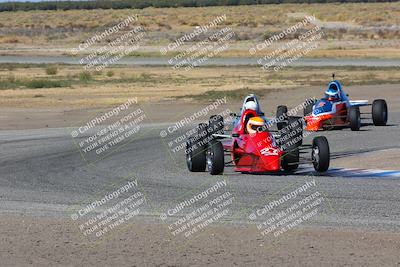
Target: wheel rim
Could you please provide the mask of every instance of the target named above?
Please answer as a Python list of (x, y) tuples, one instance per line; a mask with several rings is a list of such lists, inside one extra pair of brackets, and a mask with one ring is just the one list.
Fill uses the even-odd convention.
[(212, 169), (212, 160), (213, 154), (211, 150), (211, 149), (210, 147), (207, 151), (207, 155), (206, 157), (208, 170), (211, 171)]
[(189, 169), (192, 169), (192, 161), (191, 152), (188, 152), (186, 155), (187, 167), (188, 165)]
[(361, 125), (361, 118), (359, 114), (357, 122), (358, 126), (359, 129)]
[(317, 164), (318, 166), (319, 162), (319, 158), (320, 160), (319, 153), (319, 148), (316, 146), (315, 146), (312, 151), (312, 158), (314, 162), (314, 164)]

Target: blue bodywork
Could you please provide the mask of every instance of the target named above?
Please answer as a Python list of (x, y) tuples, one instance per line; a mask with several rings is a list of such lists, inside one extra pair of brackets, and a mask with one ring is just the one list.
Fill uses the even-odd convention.
[(326, 99), (322, 99), (320, 100), (319, 100), (315, 103), (313, 111), (313, 115), (317, 115), (323, 113), (331, 112), (333, 107), (332, 103)]
[[(337, 100), (340, 101), (348, 101), (348, 99), (342, 88), (342, 87), (339, 81), (337, 80), (333, 80), (335, 81), (332, 81), (328, 84), (327, 91), (333, 87), (336, 87), (338, 90), (340, 95), (338, 96), (341, 98)], [(325, 95), (325, 99), (329, 98), (329, 96), (327, 95)]]

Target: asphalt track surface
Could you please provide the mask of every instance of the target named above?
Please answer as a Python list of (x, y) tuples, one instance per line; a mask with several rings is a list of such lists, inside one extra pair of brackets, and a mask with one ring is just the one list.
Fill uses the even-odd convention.
[[(318, 59), (308, 58), (301, 58), (291, 64), (294, 66), (355, 66), (378, 67), (396, 67), (400, 66), (400, 60), (396, 59), (347, 59), (325, 58)], [(40, 64), (53, 64), (57, 63), (64, 64), (79, 64), (81, 57), (57, 56), (0, 56), (0, 63)], [(170, 58), (148, 57), (143, 58), (133, 57), (125, 57), (118, 61), (117, 64), (133, 66), (138, 66), (142, 65), (149, 66), (160, 66), (169, 65), (168, 60)], [(204, 66), (211, 66), (215, 65), (222, 66), (258, 65), (257, 62), (258, 58), (212, 58), (203, 63)]]
[[(1, 201), (0, 214), (28, 214), (36, 216), (55, 216), (70, 219), (69, 208), (73, 205), (84, 205), (88, 199), (108, 188), (116, 188), (121, 177), (136, 177), (146, 196), (148, 204), (140, 218), (154, 222), (160, 222), (160, 214), (173, 207), (186, 196), (197, 193), (218, 181), (227, 180), (229, 187), (229, 191), (235, 195), (235, 202), (231, 205), (232, 212), (223, 221), (241, 224), (251, 223), (248, 217), (257, 207), (265, 205), (268, 201), (276, 199), (309, 181), (315, 180), (325, 200), (317, 217), (307, 224), (325, 227), (346, 227), (371, 230), (400, 230), (400, 177), (370, 179), (366, 177), (340, 177), (340, 175), (315, 176), (312, 172), (304, 174), (254, 175), (236, 173), (227, 167), (223, 176), (211, 176), (207, 173), (189, 173), (186, 167), (183, 150), (175, 154), (169, 149), (166, 138), (160, 138), (160, 131), (171, 124), (145, 124), (133, 140), (108, 156), (92, 164), (85, 162), (73, 141), (70, 128), (5, 131), (0, 131), (0, 191)], [(353, 132), (348, 129), (338, 131), (324, 132), (330, 142), (332, 157), (344, 157), (370, 151), (382, 150), (394, 147), (400, 148), (400, 113), (390, 113), (389, 126), (385, 127), (366, 126), (359, 132)], [(400, 163), (391, 169), (400, 170)], [(376, 160), (385, 160), (384, 156)]]

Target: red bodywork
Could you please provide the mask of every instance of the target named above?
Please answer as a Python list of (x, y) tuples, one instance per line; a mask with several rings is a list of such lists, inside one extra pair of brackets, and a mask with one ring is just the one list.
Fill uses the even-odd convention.
[(235, 166), (235, 171), (242, 172), (273, 172), (280, 171), (281, 167), (280, 159), (283, 153), (276, 145), (273, 136), (268, 131), (259, 132), (252, 134), (248, 134), (246, 130), (246, 124), (249, 118), (252, 117), (257, 116), (256, 112), (252, 110), (245, 110), (241, 116), (240, 120), (234, 128), (231, 134), (238, 134), (240, 137), (235, 137), (228, 142), (223, 144), (225, 149), (230, 151), (233, 162)]
[(318, 130), (335, 126), (344, 126), (348, 125), (347, 116), (347, 110), (346, 103), (344, 102), (341, 102), (337, 103), (331, 103), (336, 106), (336, 110), (334, 113), (328, 114), (320, 114), (316, 115), (312, 114), (309, 115), (304, 117), (306, 124), (305, 130), (310, 131), (318, 131)]

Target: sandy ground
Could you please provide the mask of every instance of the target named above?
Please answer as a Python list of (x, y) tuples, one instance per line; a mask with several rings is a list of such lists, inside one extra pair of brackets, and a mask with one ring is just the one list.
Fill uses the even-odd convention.
[[(400, 50), (398, 47), (397, 40), (384, 40), (380, 39), (378, 40), (335, 40), (335, 46), (332, 48), (332, 42), (324, 40), (319, 43), (319, 49), (314, 50), (305, 56), (305, 58), (323, 58), (327, 57), (336, 58), (378, 58), (395, 59), (400, 58)], [(71, 47), (59, 46), (44, 44), (34, 46), (27, 44), (0, 44), (0, 56), (23, 56), (27, 57), (32, 56), (75, 56)], [(228, 49), (220, 53), (217, 57), (251, 57), (248, 51), (255, 43), (245, 42), (232, 43)], [(159, 51), (164, 46), (158, 45), (141, 46), (136, 52), (140, 55), (145, 56), (155, 56), (164, 57)], [(285, 45), (284, 41), (274, 45), (275, 49), (265, 49), (264, 54), (272, 53), (276, 48)], [(191, 46), (187, 45), (178, 49), (178, 51), (183, 51)], [(87, 55), (100, 48), (96, 47), (97, 48), (88, 50)], [(79, 44), (69, 46), (77, 47)]]
[(0, 260), (2, 266), (95, 266), (112, 264), (116, 266), (217, 266), (368, 266), (399, 266), (400, 234), (396, 233), (382, 232), (377, 233), (350, 230), (316, 229), (299, 229), (281, 237), (273, 243), (269, 240), (265, 240), (253, 226), (243, 226), (223, 225), (211, 227), (209, 231), (194, 239), (187, 240), (183, 243), (174, 243), (173, 238), (164, 225), (143, 223), (131, 223), (123, 230), (113, 233), (95, 243), (90, 243), (76, 232), (76, 226), (64, 219), (40, 218), (14, 216), (2, 216), (0, 221), (1, 235), (0, 243), (1, 247)]
[[(293, 4), (191, 8), (146, 8), (142, 10), (129, 9), (117, 10), (75, 10), (59, 11), (4, 12), (0, 18), (0, 29), (3, 33), (0, 37), (0, 54), (40, 55), (59, 54), (71, 54), (71, 50), (105, 28), (115, 24), (134, 14), (138, 14), (138, 21), (131, 22), (130, 28), (122, 29), (123, 33), (135, 25), (142, 25), (146, 31), (146, 37), (142, 46), (137, 52), (141, 54), (160, 54), (158, 49), (185, 34), (192, 32), (194, 27), (205, 25), (222, 14), (226, 15), (226, 20), (218, 22), (216, 29), (228, 26), (237, 34), (231, 42), (232, 46), (221, 54), (227, 56), (249, 56), (248, 48), (262, 41), (264, 37), (270, 36), (290, 27), (307, 15), (314, 15), (316, 19), (313, 24), (321, 26), (325, 35), (315, 51), (310, 52), (309, 56), (318, 57), (376, 57), (399, 58), (398, 34), (399, 24), (399, 3), (351, 3), (345, 4), (327, 3), (323, 4)], [(98, 46), (106, 44), (106, 40), (99, 40)], [(116, 35), (109, 35), (107, 40), (116, 38)], [(83, 52), (89, 53), (88, 49)]]
[[(62, 102), (55, 107), (51, 106), (46, 108), (22, 108), (0, 107), (0, 130), (70, 127), (83, 119), (88, 118), (94, 114), (104, 112), (112, 109), (115, 105), (92, 108), (77, 108), (65, 107)], [(173, 122), (180, 118), (185, 114), (191, 114), (209, 105), (212, 101), (208, 102), (186, 99), (181, 99), (177, 100), (170, 100), (151, 102), (146, 102), (140, 101), (139, 103), (153, 123), (154, 122)], [(262, 97), (260, 101), (263, 110), (268, 117), (274, 117), (277, 105), (286, 105), (293, 108), (309, 98), (314, 97), (318, 98), (322, 97), (325, 89), (318, 86), (312, 86), (312, 87), (276, 90), (272, 90)], [(379, 98), (384, 98), (388, 103), (389, 112), (396, 112), (400, 111), (400, 84), (387, 84), (385, 85), (362, 85), (349, 87), (345, 86), (344, 88), (352, 100), (364, 99), (372, 101)], [(233, 112), (237, 112), (243, 100), (239, 99), (234, 100), (228, 99), (224, 108), (228, 108)], [(79, 99), (79, 94), (73, 96), (74, 99)]]

